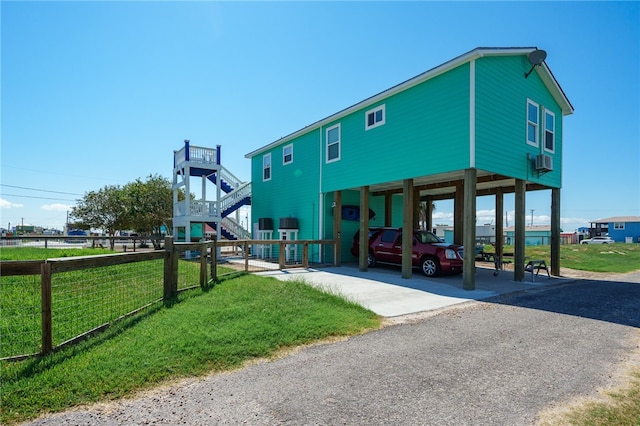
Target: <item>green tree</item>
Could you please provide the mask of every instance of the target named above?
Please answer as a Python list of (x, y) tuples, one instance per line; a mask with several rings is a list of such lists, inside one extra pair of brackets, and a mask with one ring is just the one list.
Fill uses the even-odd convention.
[[(171, 182), (167, 179), (158, 175), (149, 175), (145, 181), (139, 179), (126, 185), (123, 190), (127, 208), (127, 221), (132, 229), (142, 236), (155, 236), (160, 235), (163, 225), (169, 234), (172, 229), (173, 205), (173, 194)], [(157, 238), (152, 238), (154, 245), (158, 244)], [(184, 198), (184, 194), (179, 194), (179, 200)]]
[[(109, 236), (113, 236), (117, 230), (128, 228), (127, 206), (122, 187), (110, 185), (103, 188), (97, 191), (92, 191), (85, 194), (72, 209), (70, 213), (71, 217), (91, 228), (104, 230)], [(111, 239), (111, 249), (114, 249), (114, 241)]]

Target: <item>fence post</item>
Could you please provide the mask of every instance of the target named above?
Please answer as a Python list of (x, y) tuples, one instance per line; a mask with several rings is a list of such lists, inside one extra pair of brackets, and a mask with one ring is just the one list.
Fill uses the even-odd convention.
[(205, 289), (207, 282), (207, 244), (202, 242), (200, 252), (200, 284), (201, 288)]
[(52, 278), (52, 272), (51, 264), (45, 261), (41, 266), (41, 312), (42, 334), (42, 341), (41, 350), (42, 354), (47, 354), (53, 352), (52, 323), (52, 288), (51, 284)]
[(173, 298), (177, 293), (177, 285), (178, 263), (178, 255), (174, 249), (173, 240), (173, 236), (165, 236), (165, 250), (169, 255), (165, 257), (164, 270), (164, 300), (167, 301)]
[(217, 239), (213, 239), (213, 245), (211, 248), (211, 277), (214, 282), (217, 281), (217, 260), (218, 262), (217, 255)]
[(304, 242), (303, 244), (302, 263), (303, 268), (308, 269), (309, 265), (309, 257), (308, 242)]
[(248, 269), (249, 264), (249, 260), (248, 241), (246, 240), (244, 240), (243, 244), (244, 264), (244, 271), (247, 272), (249, 271), (249, 267)]
[(279, 267), (281, 270), (284, 269), (285, 265), (285, 250), (286, 246), (284, 242), (283, 240), (279, 241)]

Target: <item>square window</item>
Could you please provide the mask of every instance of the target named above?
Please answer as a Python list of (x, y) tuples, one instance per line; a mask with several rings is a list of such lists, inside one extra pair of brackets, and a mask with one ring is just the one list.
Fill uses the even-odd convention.
[(293, 161), (293, 146), (294, 145), (290, 144), (283, 147), (283, 165), (291, 164)]
[(326, 130), (326, 161), (327, 163), (339, 160), (340, 158), (340, 124), (339, 124)]
[(385, 124), (385, 104), (382, 105), (370, 110), (365, 113), (366, 120), (365, 125), (365, 131)]
[(623, 222), (614, 222), (614, 230), (624, 230), (625, 228), (625, 223)]

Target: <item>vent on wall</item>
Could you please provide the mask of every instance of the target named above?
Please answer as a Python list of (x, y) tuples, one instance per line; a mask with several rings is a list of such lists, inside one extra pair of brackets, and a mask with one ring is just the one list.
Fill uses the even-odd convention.
[(540, 154), (536, 156), (536, 170), (539, 171), (552, 171), (553, 169), (553, 159), (551, 156), (544, 154)]

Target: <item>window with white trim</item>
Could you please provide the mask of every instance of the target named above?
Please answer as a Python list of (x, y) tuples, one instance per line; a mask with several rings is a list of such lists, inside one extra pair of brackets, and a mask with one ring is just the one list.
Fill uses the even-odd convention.
[(544, 148), (546, 151), (553, 152), (555, 151), (555, 116), (553, 112), (545, 110), (544, 130)]
[(385, 106), (384, 104), (370, 110), (365, 113), (365, 131), (385, 124), (386, 115), (385, 112)]
[(290, 144), (283, 147), (283, 165), (291, 164), (293, 161), (293, 144)]
[(341, 130), (340, 124), (336, 125), (326, 129), (326, 161), (327, 163), (340, 160), (340, 150), (341, 134)]
[(263, 181), (267, 181), (271, 180), (271, 153), (263, 155)]
[(625, 228), (625, 223), (623, 222), (614, 222), (614, 230), (624, 230)]
[(527, 144), (529, 144), (538, 147), (538, 139), (539, 117), (539, 105), (530, 100), (527, 100), (527, 123), (526, 138)]

